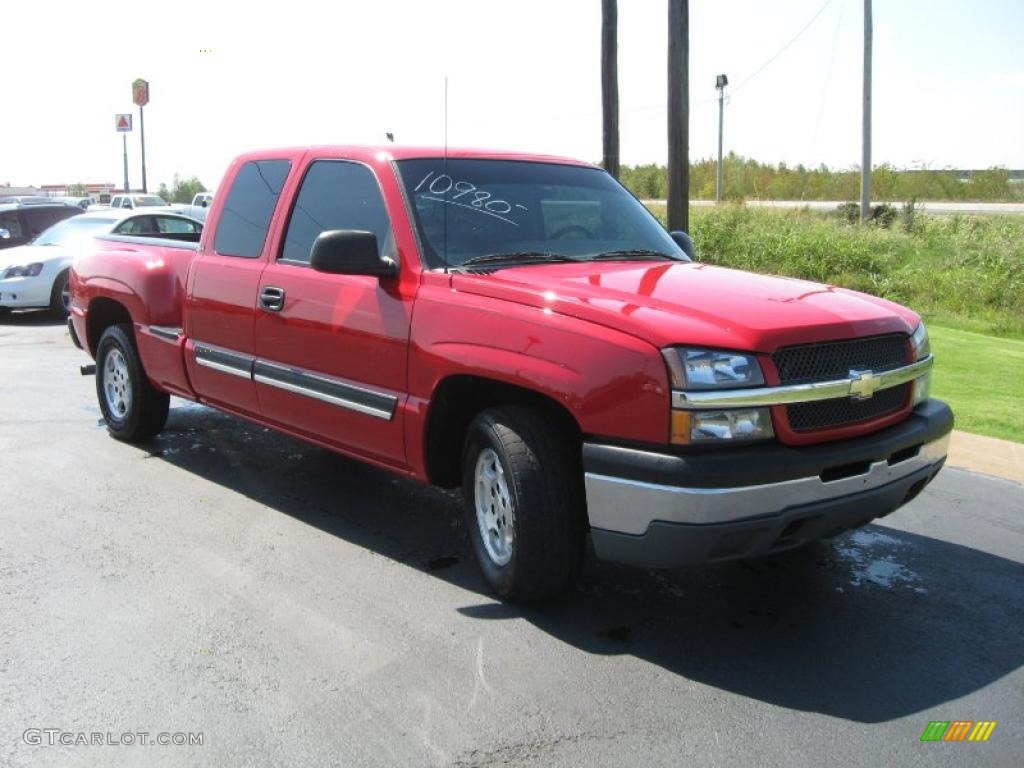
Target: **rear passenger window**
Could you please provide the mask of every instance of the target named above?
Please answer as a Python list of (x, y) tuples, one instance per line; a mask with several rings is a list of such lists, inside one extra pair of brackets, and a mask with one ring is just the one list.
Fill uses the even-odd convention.
[(214, 249), (218, 254), (248, 258), (258, 258), (261, 254), (273, 212), (290, 168), (290, 162), (286, 160), (267, 160), (263, 161), (251, 161), (244, 164), (235, 178), (220, 215), (215, 238)]
[(310, 263), (312, 244), (322, 231), (347, 229), (369, 231), (376, 235), (381, 253), (387, 254), (394, 249), (390, 221), (376, 178), (367, 167), (353, 162), (324, 160), (313, 162), (303, 180), (288, 223), (281, 259), (292, 262)]

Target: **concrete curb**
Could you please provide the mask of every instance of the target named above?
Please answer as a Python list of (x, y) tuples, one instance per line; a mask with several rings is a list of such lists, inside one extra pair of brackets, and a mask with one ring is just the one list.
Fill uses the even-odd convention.
[(951, 437), (947, 465), (962, 468), (1024, 484), (1024, 444), (954, 430)]

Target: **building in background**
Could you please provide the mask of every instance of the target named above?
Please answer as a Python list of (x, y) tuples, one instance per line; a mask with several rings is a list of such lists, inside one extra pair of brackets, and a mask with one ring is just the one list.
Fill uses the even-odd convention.
[[(111, 194), (115, 191), (120, 191), (120, 186), (109, 183), (88, 183), (80, 185), (85, 188), (85, 196), (89, 197), (95, 202), (104, 204), (109, 203)], [(60, 197), (67, 196), (69, 188), (79, 186), (75, 183), (65, 184), (45, 184), (41, 186), (41, 194), (50, 197)]]

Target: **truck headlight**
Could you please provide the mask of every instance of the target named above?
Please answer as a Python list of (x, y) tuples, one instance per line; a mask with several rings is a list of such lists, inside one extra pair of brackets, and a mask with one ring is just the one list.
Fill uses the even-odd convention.
[(21, 266), (14, 266), (7, 269), (3, 274), (3, 279), (18, 277), (31, 277), (38, 276), (41, 272), (43, 267), (42, 263), (37, 262)]
[[(662, 350), (673, 390), (700, 391), (764, 386), (765, 379), (757, 358), (753, 355), (729, 351), (698, 348), (673, 347)], [(768, 439), (774, 436), (769, 407), (710, 410), (672, 410), (671, 415), (671, 442), (678, 444), (689, 444), (719, 441), (744, 441)]]
[[(930, 343), (925, 323), (921, 322), (911, 336), (910, 339), (915, 361), (924, 359), (931, 354)], [(913, 381), (913, 386), (911, 407), (916, 406), (930, 397), (931, 371)]]
[(759, 364), (755, 356), (729, 351), (694, 348), (678, 348), (674, 347), (661, 350), (669, 371), (672, 388), (684, 390), (705, 390), (757, 386), (764, 385), (764, 378)]
[(920, 360), (931, 354), (929, 337), (924, 323), (922, 321), (913, 333), (910, 338), (911, 345), (914, 352), (915, 360)]
[(738, 409), (698, 411), (672, 410), (671, 442), (677, 444), (690, 444), (714, 441), (741, 441), (769, 439), (774, 436), (770, 412), (769, 408), (746, 408)]

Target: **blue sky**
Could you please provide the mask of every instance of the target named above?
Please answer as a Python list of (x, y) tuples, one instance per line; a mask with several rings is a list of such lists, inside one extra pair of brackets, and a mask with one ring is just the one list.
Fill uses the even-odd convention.
[[(129, 82), (140, 76), (152, 81), (153, 103), (146, 109), (148, 173), (152, 189), (176, 172), (216, 185), (232, 154), (252, 148), (313, 143), (382, 142), (388, 130), (403, 144), (439, 144), (443, 137), (442, 81), (449, 76), (448, 132), (450, 143), (548, 152), (598, 160), (601, 152), (599, 58), (600, 0), (519, 0), (513, 4), (468, 0), (358, 0), (180, 4), (142, 0), (103, 8), (67, 0), (5, 6), (6, 30), (5, 61), (20, 63), (5, 80), (5, 105), (0, 142), (0, 183), (26, 184), (121, 180), (121, 143), (113, 127), (113, 113), (132, 110)], [(848, 167), (859, 163), (862, 0), (813, 0), (692, 0), (691, 5), (691, 157), (713, 155), (717, 133), (714, 75), (725, 71), (735, 87), (771, 58), (820, 10), (818, 18), (776, 61), (728, 96), (725, 127), (725, 148), (764, 161)], [(939, 1), (875, 0), (874, 160), (904, 167), (1024, 167), (1024, 2), (1007, 0)], [(666, 0), (619, 0), (622, 157), (628, 163), (666, 161)], [(130, 140), (131, 179), (138, 185), (138, 133)]]

